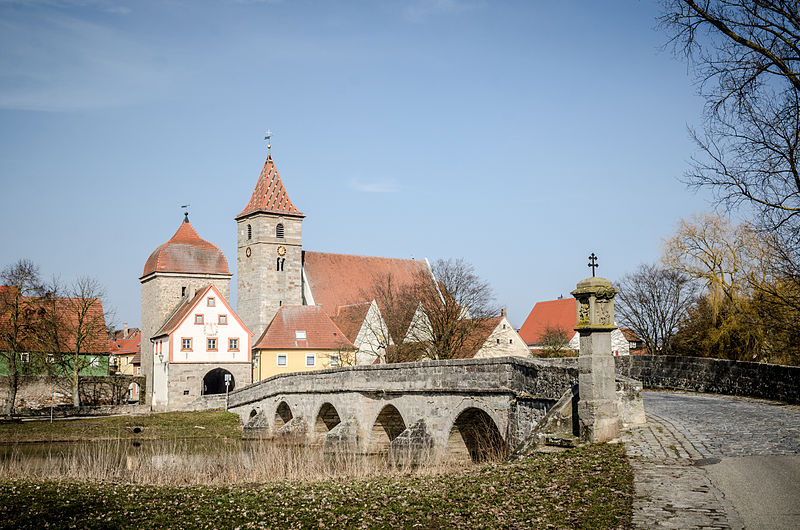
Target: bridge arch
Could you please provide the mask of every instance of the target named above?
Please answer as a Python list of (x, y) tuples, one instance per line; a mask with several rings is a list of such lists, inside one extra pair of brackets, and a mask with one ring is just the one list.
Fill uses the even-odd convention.
[(289, 406), (285, 401), (281, 401), (276, 409), (274, 420), (274, 426), (275, 430), (279, 429), (284, 425), (288, 423), (294, 417)]
[(332, 429), (342, 421), (335, 407), (330, 402), (326, 402), (321, 405), (315, 419), (314, 430), (315, 438), (321, 439)]
[(388, 452), (390, 443), (402, 433), (406, 428), (406, 424), (399, 410), (394, 405), (387, 404), (380, 410), (373, 423), (370, 435), (370, 439), (368, 453), (384, 453)]
[(470, 460), (474, 462), (481, 462), (505, 458), (507, 451), (506, 445), (496, 423), (488, 413), (479, 407), (467, 407), (458, 414), (452, 424), (447, 442), (447, 446), (445, 451), (448, 458), (456, 460)]

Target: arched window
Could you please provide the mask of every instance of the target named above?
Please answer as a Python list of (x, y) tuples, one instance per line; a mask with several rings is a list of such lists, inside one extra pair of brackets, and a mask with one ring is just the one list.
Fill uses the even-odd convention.
[(252, 239), (252, 228), (250, 224), (248, 224), (247, 227), (247, 238), (248, 240)]
[(279, 238), (284, 238), (284, 226), (282, 223), (278, 223), (276, 227), (276, 237)]
[(281, 259), (282, 258), (278, 257), (276, 263), (276, 271), (280, 271), (281, 269)]

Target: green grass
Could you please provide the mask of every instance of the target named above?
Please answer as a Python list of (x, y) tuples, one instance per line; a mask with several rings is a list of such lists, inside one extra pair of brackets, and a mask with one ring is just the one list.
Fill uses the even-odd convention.
[(198, 412), (177, 412), (132, 416), (97, 417), (50, 421), (27, 421), (19, 423), (0, 423), (0, 443), (67, 441), (128, 439), (148, 440), (182, 438), (241, 438), (241, 429), (238, 416), (232, 413), (217, 410)]
[(15, 480), (0, 481), (0, 528), (141, 528), (160, 527), (183, 528), (298, 528), (305, 527), (342, 528), (360, 527), (389, 528), (541, 528), (550, 526), (558, 528), (627, 528), (631, 526), (633, 476), (621, 445), (596, 445), (559, 453), (537, 455), (520, 462), (488, 464), (451, 473), (428, 476), (409, 476), (364, 480), (332, 480), (312, 482), (283, 482), (259, 485), (167, 487), (98, 483), (38, 482)]

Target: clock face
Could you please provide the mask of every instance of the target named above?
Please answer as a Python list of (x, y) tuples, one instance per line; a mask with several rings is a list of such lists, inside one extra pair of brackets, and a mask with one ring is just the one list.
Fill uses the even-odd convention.
[(249, 247), (247, 247), (245, 253), (248, 258), (251, 256), (251, 248)]
[(278, 255), (282, 257), (285, 256), (286, 252), (286, 248), (282, 245), (278, 247), (277, 250)]

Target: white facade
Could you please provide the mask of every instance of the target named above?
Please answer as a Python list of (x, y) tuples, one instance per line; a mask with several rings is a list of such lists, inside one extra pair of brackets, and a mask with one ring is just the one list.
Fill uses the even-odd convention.
[[(620, 329), (616, 329), (611, 332), (612, 355), (617, 356), (625, 356), (630, 355), (630, 344)], [(579, 352), (579, 333), (577, 331), (569, 342), (569, 348)]]
[(497, 326), (492, 332), (481, 347), (473, 357), (478, 358), (501, 357), (505, 356), (530, 357), (530, 351), (525, 343), (504, 315)]

